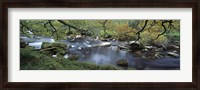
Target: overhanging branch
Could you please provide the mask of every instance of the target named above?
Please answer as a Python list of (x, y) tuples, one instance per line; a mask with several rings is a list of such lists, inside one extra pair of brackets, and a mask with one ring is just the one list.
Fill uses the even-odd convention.
[(168, 23), (169, 23), (169, 26), (171, 26), (173, 22), (172, 20), (166, 20), (162, 21), (162, 26), (164, 29), (164, 31), (162, 33), (158, 34), (158, 35), (155, 40), (159, 38), (160, 36), (165, 34), (167, 31), (167, 29), (165, 25), (163, 24)]
[(141, 31), (142, 33), (143, 31), (147, 25), (148, 21), (149, 20), (145, 20), (145, 23), (141, 30), (136, 33), (138, 38), (135, 40), (137, 41), (142, 38), (140, 36)]

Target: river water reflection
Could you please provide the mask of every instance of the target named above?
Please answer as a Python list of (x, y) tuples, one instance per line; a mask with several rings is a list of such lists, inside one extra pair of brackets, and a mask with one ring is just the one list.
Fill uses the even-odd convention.
[[(130, 68), (134, 68), (140, 70), (175, 70), (180, 69), (180, 62), (179, 58), (171, 58), (165, 57), (158, 60), (154, 60), (152, 61), (146, 60), (139, 56), (138, 56), (131, 52), (124, 50), (119, 50), (118, 47), (119, 44), (125, 43), (127, 42), (112, 41), (108, 42), (104, 42), (99, 40), (89, 39), (79, 39), (75, 40), (61, 40), (61, 42), (63, 42), (69, 45), (70, 45), (70, 47), (67, 54), (63, 57), (68, 59), (69, 55), (78, 55), (79, 57), (79, 61), (82, 62), (89, 62), (94, 63), (98, 65), (115, 65), (117, 60), (122, 59), (127, 59), (128, 61), (128, 67)], [(41, 38), (39, 39), (33, 39), (35, 40), (30, 39), (26, 39), (28, 43), (28, 41), (32, 40), (32, 42), (29, 42), (29, 46), (34, 46), (36, 50), (37, 49), (40, 49), (41, 47), (42, 42), (53, 42), (55, 41), (51, 38)], [(106, 46), (95, 46), (94, 48), (94, 45), (98, 45), (103, 43), (109, 43), (112, 45)]]

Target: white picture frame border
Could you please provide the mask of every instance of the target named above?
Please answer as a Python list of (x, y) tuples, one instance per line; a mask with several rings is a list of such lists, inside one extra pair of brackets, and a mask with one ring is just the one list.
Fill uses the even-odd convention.
[[(192, 8), (9, 8), (8, 11), (8, 53), (8, 82), (192, 82)], [(181, 38), (180, 45), (181, 52), (180, 56), (181, 64), (180, 70), (20, 70), (20, 65), (19, 59), (20, 55), (19, 44), (19, 33), (20, 27), (19, 20), (21, 19), (80, 19), (138, 19), (180, 19)]]

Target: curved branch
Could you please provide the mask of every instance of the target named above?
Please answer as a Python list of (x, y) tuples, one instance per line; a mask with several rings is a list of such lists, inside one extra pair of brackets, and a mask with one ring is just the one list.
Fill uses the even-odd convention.
[(155, 40), (159, 38), (160, 36), (165, 34), (167, 31), (166, 26), (164, 24), (168, 22), (170, 26), (171, 24), (172, 26), (173, 21), (172, 20), (166, 21), (168, 20), (164, 20), (163, 22), (162, 20), (162, 26), (164, 29), (164, 31), (162, 33), (158, 34), (158, 35)]
[(106, 35), (107, 34), (106, 29), (106, 24), (108, 20), (106, 20), (102, 23), (101, 23), (104, 29), (104, 35)]
[(23, 29), (24, 27), (24, 26), (20, 21), (21, 27), (20, 25), (20, 30), (25, 36), (26, 34)]
[(56, 20), (59, 22), (67, 26), (76, 30), (80, 31), (80, 34), (84, 36), (90, 36), (92, 35), (88, 33), (87, 30), (81, 29), (67, 23), (62, 20)]
[(25, 25), (21, 22), (19, 23), (23, 26), (21, 27), (24, 27), (29, 30), (31, 30), (31, 28)]
[[(48, 22), (50, 25), (54, 30), (53, 33), (54, 31), (56, 35), (56, 37), (57, 41), (58, 39), (58, 35), (57, 30), (53, 25), (51, 21), (52, 20), (48, 20)], [(53, 35), (54, 33), (51, 34)]]
[(23, 34), (29, 37), (25, 32), (23, 29), (24, 28), (25, 28), (33, 33), (34, 33), (34, 29), (31, 28), (25, 25), (21, 22), (20, 21), (21, 26), (22, 27), (20, 27)]
[(150, 26), (151, 27), (147, 28), (148, 32), (150, 32), (150, 29), (157, 24), (156, 20), (154, 20), (150, 25)]
[(67, 26), (76, 30), (78, 30), (82, 32), (86, 31), (86, 30), (78, 28), (65, 22), (62, 20), (56, 20), (59, 22)]
[(46, 23), (42, 23), (44, 24), (44, 28), (46, 28), (47, 30), (48, 33), (49, 31), (49, 29), (47, 28), (47, 24), (49, 24), (47, 21)]
[(148, 21), (149, 20), (145, 20), (145, 23), (142, 29), (136, 33), (138, 38), (135, 40), (137, 41), (142, 38), (140, 36), (141, 31), (142, 33), (143, 31), (147, 25)]

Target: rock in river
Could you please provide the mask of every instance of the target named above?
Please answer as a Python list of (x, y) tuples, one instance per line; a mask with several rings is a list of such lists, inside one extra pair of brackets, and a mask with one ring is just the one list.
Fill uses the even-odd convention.
[(169, 45), (167, 48), (168, 51), (175, 50), (179, 52), (180, 51), (180, 47), (175, 45)]
[(111, 42), (103, 42), (99, 44), (93, 44), (92, 47), (105, 46), (111, 46)]
[(118, 47), (121, 51), (122, 49), (125, 50), (129, 50), (129, 47), (124, 45), (118, 45)]
[(170, 57), (171, 56), (175, 58), (178, 58), (179, 56), (180, 55), (174, 52), (169, 52), (167, 53)]
[(68, 58), (68, 60), (75, 61), (76, 61), (80, 58), (79, 57), (78, 55), (70, 55)]
[(138, 41), (130, 41), (129, 43), (130, 49), (135, 51), (136, 50), (140, 50), (144, 49), (144, 46)]
[(116, 65), (124, 67), (128, 67), (128, 60), (126, 59), (121, 59), (116, 61)]
[(57, 54), (62, 56), (66, 54), (67, 50), (69, 47), (67, 44), (59, 42), (49, 43), (51, 42), (43, 42), (41, 46), (42, 48), (41, 47), (40, 51), (48, 51), (54, 53), (52, 54)]

